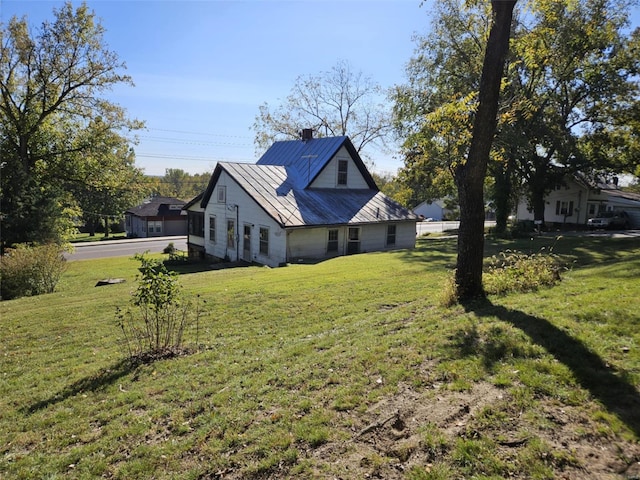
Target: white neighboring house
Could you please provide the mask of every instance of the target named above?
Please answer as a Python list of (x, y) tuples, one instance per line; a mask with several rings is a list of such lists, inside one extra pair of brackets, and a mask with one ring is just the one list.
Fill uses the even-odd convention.
[(425, 201), (421, 203), (413, 209), (413, 212), (420, 216), (424, 217), (426, 219), (430, 218), (436, 221), (441, 221), (445, 218), (449, 218), (451, 211), (447, 210), (443, 200), (434, 200), (431, 202)]
[(188, 246), (190, 256), (218, 260), (253, 262), (270, 266), (277, 266), (309, 259), (321, 259), (355, 253), (415, 247), (417, 215), (403, 207), (379, 191), (372, 177), (347, 136), (312, 139), (310, 131), (304, 130), (302, 140), (275, 142), (255, 164), (222, 162), (217, 164), (205, 192), (185, 205), (189, 223)]
[[(602, 182), (593, 185), (586, 179), (577, 175), (566, 180), (564, 185), (559, 185), (546, 197), (545, 214), (545, 223), (552, 223), (559, 226), (570, 224), (578, 226), (586, 226), (588, 219), (593, 218), (606, 211), (626, 211), (630, 218), (631, 228), (640, 228), (640, 194), (622, 191), (615, 181), (610, 183)], [(527, 205), (526, 200), (520, 200), (517, 209), (517, 220), (534, 220), (533, 210)]]

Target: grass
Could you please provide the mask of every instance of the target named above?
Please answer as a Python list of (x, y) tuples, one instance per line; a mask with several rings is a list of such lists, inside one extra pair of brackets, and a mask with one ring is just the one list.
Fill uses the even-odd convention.
[(106, 238), (104, 233), (96, 233), (93, 237), (88, 233), (79, 233), (74, 236), (70, 241), (70, 243), (75, 243), (94, 242), (106, 240), (122, 240), (127, 238), (126, 233), (122, 232), (123, 233), (112, 233)]
[[(563, 415), (573, 415), (572, 439), (635, 446), (640, 436), (640, 334), (636, 300), (640, 295), (640, 246), (637, 239), (536, 238), (532, 240), (490, 240), (485, 247), (487, 257), (508, 249), (532, 254), (548, 247), (573, 266), (558, 286), (531, 293), (495, 297), (474, 306), (445, 308), (438, 301), (455, 259), (455, 239), (420, 240), (415, 250), (350, 256), (311, 265), (297, 265), (276, 269), (253, 267), (182, 274), (179, 279), (187, 291), (206, 300), (200, 334), (202, 345), (193, 355), (136, 366), (128, 365), (115, 320), (115, 309), (126, 305), (135, 286), (138, 261), (126, 258), (71, 262), (56, 293), (0, 303), (0, 478), (351, 478), (374, 474), (389, 478), (438, 478), (483, 477), (552, 478), (565, 469), (586, 467), (571, 451), (560, 453), (551, 442)], [(382, 434), (393, 430), (390, 425), (380, 426), (376, 452), (356, 434), (369, 424), (377, 406), (398, 401), (408, 391), (421, 401), (402, 404), (402, 410), (416, 409), (423, 401), (434, 416), (438, 398), (466, 395), (482, 384), (492, 385), (503, 397), (472, 410), (461, 427), (428, 420), (416, 422), (414, 440), (402, 444)], [(126, 278), (126, 283), (93, 288), (100, 278)], [(518, 433), (517, 447), (506, 447), (512, 432)], [(402, 471), (394, 467), (399, 461), (407, 465)]]

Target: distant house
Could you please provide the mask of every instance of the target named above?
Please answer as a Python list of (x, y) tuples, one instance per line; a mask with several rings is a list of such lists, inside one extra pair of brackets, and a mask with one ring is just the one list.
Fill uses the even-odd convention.
[(413, 212), (426, 219), (431, 219), (434, 221), (441, 221), (444, 219), (449, 219), (453, 216), (454, 212), (446, 208), (444, 200), (434, 200), (430, 202), (425, 200), (413, 209)]
[(185, 201), (169, 197), (153, 197), (146, 200), (141, 204), (130, 209), (125, 212), (125, 230), (128, 237), (151, 237), (187, 235), (187, 215), (183, 208), (186, 203)]
[[(545, 215), (544, 221), (548, 224), (585, 226), (589, 218), (593, 218), (606, 211), (626, 211), (629, 215), (632, 228), (640, 228), (640, 194), (622, 191), (615, 180), (609, 182), (601, 181), (592, 182), (581, 175), (575, 175), (567, 178), (562, 184), (558, 184), (547, 196), (545, 202)], [(533, 211), (525, 200), (520, 200), (517, 209), (517, 220), (534, 220)]]
[(185, 206), (189, 219), (188, 249), (191, 256), (234, 261), (242, 260), (272, 266), (312, 259), (320, 259), (355, 253), (415, 247), (417, 216), (379, 191), (372, 177), (348, 137), (312, 138), (310, 131), (305, 129), (302, 140), (276, 142), (255, 164), (221, 162), (217, 164), (206, 191)]

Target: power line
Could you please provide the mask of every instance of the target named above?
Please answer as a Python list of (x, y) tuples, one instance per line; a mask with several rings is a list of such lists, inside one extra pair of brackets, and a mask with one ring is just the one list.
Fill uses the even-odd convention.
[(231, 138), (248, 139), (253, 140), (253, 138), (248, 136), (229, 135), (212, 133), (197, 132), (178, 130), (166, 129), (154, 128), (150, 127), (145, 130), (150, 130), (166, 132), (194, 135), (212, 136), (215, 137)]
[(256, 159), (250, 159), (246, 158), (240, 159), (235, 159), (231, 160), (227, 158), (223, 157), (210, 157), (178, 155), (164, 154), (142, 153), (136, 152), (136, 158), (140, 157), (143, 158), (172, 159), (179, 160), (202, 161), (214, 162), (221, 161), (232, 161), (240, 163), (245, 163), (254, 162)]
[(191, 145), (214, 146), (230, 147), (239, 148), (250, 148), (253, 146), (249, 144), (242, 144), (227, 142), (226, 143), (220, 142), (214, 142), (196, 141), (187, 139), (173, 138), (150, 136), (143, 135), (139, 135), (139, 138), (147, 139), (158, 142), (169, 143), (187, 144)]

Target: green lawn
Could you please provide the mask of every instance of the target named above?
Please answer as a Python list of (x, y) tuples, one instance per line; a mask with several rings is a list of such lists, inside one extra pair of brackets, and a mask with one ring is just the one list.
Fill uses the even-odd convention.
[[(487, 302), (467, 307), (444, 308), (439, 301), (455, 260), (455, 239), (419, 240), (416, 250), (348, 256), (312, 265), (293, 265), (282, 268), (251, 267), (183, 274), (179, 280), (186, 290), (205, 301), (197, 351), (191, 355), (134, 367), (125, 362), (125, 349), (115, 322), (115, 308), (126, 306), (135, 284), (138, 262), (128, 258), (70, 262), (56, 293), (0, 303), (0, 478), (154, 478), (158, 479), (367, 478), (445, 479), (468, 478), (623, 478), (640, 459), (640, 244), (637, 239), (541, 238), (517, 241), (487, 240), (487, 256), (510, 248), (532, 253), (550, 247), (571, 265), (558, 286), (532, 293), (493, 297)], [(125, 277), (126, 283), (95, 288), (98, 279)]]
[(107, 237), (105, 237), (104, 233), (96, 233), (93, 237), (88, 233), (78, 233), (71, 239), (70, 243), (77, 243), (94, 242), (106, 240), (121, 240), (127, 238), (126, 233), (122, 232), (123, 233), (112, 233)]

